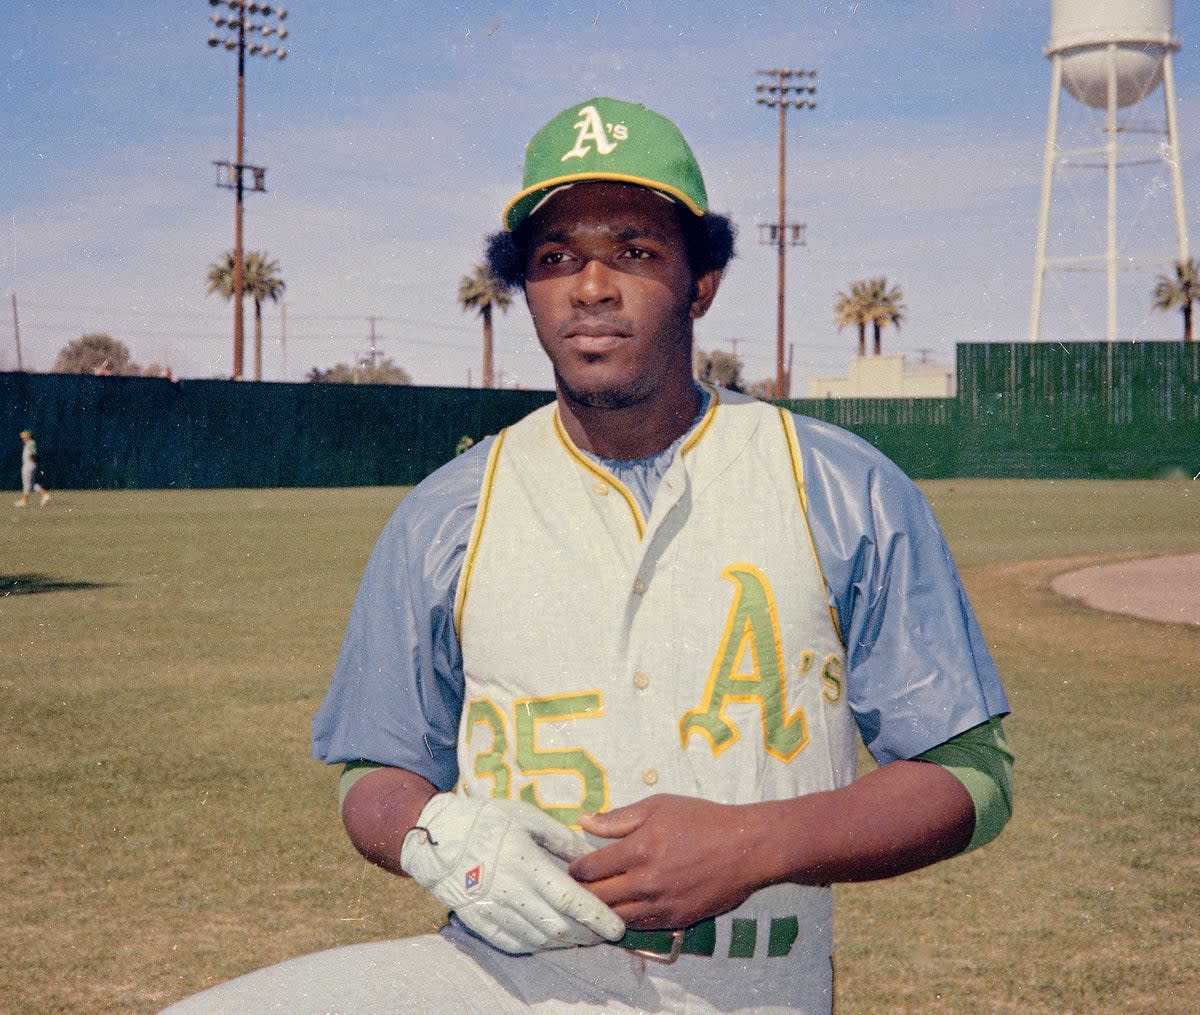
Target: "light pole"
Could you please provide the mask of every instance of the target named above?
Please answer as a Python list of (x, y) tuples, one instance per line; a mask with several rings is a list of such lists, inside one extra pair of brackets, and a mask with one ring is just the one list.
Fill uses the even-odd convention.
[(13, 326), (16, 356), (16, 368), (17, 372), (23, 372), (22, 355), (20, 342), (16, 292), (11, 292)]
[[(252, 191), (265, 192), (265, 167), (246, 165), (244, 159), (245, 125), (245, 60), (247, 54), (283, 60), (287, 54), (285, 48), (257, 41), (255, 35), (267, 41), (273, 36), (282, 41), (288, 34), (287, 29), (267, 21), (254, 22), (247, 19), (247, 15), (286, 20), (287, 14), (285, 8), (241, 0), (208, 0), (210, 7), (227, 7), (232, 14), (213, 13), (210, 18), (216, 27), (230, 33), (224, 36), (210, 35), (207, 45), (237, 52), (237, 116), (235, 162), (215, 161), (217, 168), (217, 186), (235, 190), (235, 235), (233, 277), (234, 332), (233, 363), (233, 380), (241, 379), (243, 373), (244, 343), (243, 295), (244, 285), (243, 218), (244, 170), (250, 170), (253, 175)], [(248, 33), (252, 40), (247, 43)]]
[(775, 246), (777, 250), (777, 317), (775, 398), (790, 397), (790, 371), (785, 363), (785, 253), (787, 246), (803, 245), (805, 225), (786, 221), (786, 113), (788, 108), (815, 109), (817, 103), (810, 97), (816, 94), (816, 70), (773, 68), (756, 72), (770, 80), (756, 84), (757, 104), (779, 109), (779, 154), (778, 217), (777, 222), (766, 225), (763, 242)]

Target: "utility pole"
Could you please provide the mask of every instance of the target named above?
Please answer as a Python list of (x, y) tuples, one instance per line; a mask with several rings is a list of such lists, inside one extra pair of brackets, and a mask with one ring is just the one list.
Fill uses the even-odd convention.
[[(354, 383), (363, 383), (374, 382), (374, 372), (382, 356), (378, 346), (378, 340), (376, 330), (376, 322), (380, 319), (376, 316), (369, 316), (367, 320), (369, 325), (369, 347), (366, 353), (355, 352), (352, 368)], [(365, 381), (359, 378), (365, 376)]]
[(375, 327), (377, 319), (375, 316), (368, 317), (370, 329), (370, 350), (366, 358), (369, 367), (373, 370), (376, 366), (379, 354), (377, 346), (376, 331)]
[(253, 192), (265, 192), (265, 167), (246, 165), (244, 157), (245, 135), (245, 62), (247, 54), (284, 59), (288, 52), (281, 46), (275, 47), (256, 41), (247, 42), (247, 33), (267, 39), (275, 35), (280, 41), (287, 37), (288, 29), (266, 22), (247, 21), (247, 14), (286, 19), (287, 13), (284, 8), (242, 0), (207, 0), (211, 7), (228, 7), (233, 14), (214, 14), (210, 16), (215, 26), (234, 34), (225, 36), (209, 35), (208, 46), (215, 48), (222, 45), (226, 50), (237, 52), (237, 100), (235, 162), (214, 161), (217, 171), (217, 186), (235, 190), (235, 235), (233, 277), (233, 380), (242, 379), (244, 355), (244, 325), (243, 302), (244, 280), (243, 219), (244, 171), (250, 170), (254, 179), (249, 189)]
[(759, 227), (763, 234), (762, 243), (775, 246), (777, 250), (777, 314), (775, 398), (790, 397), (790, 363), (785, 363), (785, 252), (787, 247), (803, 245), (806, 224), (786, 222), (786, 113), (788, 108), (815, 109), (817, 104), (810, 97), (816, 94), (816, 70), (773, 68), (756, 72), (770, 81), (756, 84), (757, 104), (779, 109), (779, 152), (778, 221)]
[(22, 358), (19, 332), (19, 328), (17, 308), (17, 298), (14, 290), (11, 294), (13, 325), (16, 355), (16, 364), (17, 372), (23, 372)]
[(287, 355), (287, 324), (286, 299), (281, 304), (280, 342), (281, 356), (281, 380), (288, 381)]

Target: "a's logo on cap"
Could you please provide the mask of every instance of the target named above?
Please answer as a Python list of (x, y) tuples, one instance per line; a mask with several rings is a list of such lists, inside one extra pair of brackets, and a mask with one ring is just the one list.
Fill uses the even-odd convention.
[(589, 105), (581, 109), (578, 114), (580, 118), (574, 125), (576, 132), (574, 146), (562, 156), (561, 162), (573, 158), (583, 158), (591, 153), (590, 144), (594, 144), (596, 152), (600, 155), (610, 155), (617, 147), (619, 142), (626, 140), (628, 136), (628, 129), (624, 123), (604, 124), (599, 112), (595, 106)]
[(482, 865), (478, 865), (465, 872), (464, 879), (464, 890), (469, 893), (479, 888), (482, 880)]

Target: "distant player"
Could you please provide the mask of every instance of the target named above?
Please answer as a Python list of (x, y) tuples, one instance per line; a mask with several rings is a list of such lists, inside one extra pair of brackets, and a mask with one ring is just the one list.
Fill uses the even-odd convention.
[(15, 502), (15, 506), (23, 508), (28, 506), (29, 497), (32, 492), (37, 492), (40, 496), (40, 505), (45, 506), (51, 499), (50, 493), (37, 481), (38, 471), (38, 459), (36, 442), (30, 430), (24, 430), (19, 434), (23, 443), (21, 471), (22, 493), (19, 499)]
[[(554, 368), (557, 400), (456, 458), (410, 493), (381, 535), (362, 581), (331, 687), (314, 723), (314, 755), (342, 766), (343, 820), (355, 847), (385, 870), (414, 877), (454, 912), (443, 933), (336, 949), (275, 966), (197, 995), (171, 1012), (522, 1013), (830, 1013), (832, 998), (832, 883), (890, 877), (948, 858), (993, 839), (1011, 814), (1011, 760), (999, 722), (1009, 706), (938, 525), (916, 487), (876, 450), (844, 431), (693, 380), (693, 326), (711, 306), (734, 247), (730, 222), (711, 212), (694, 154), (672, 122), (641, 106), (599, 97), (570, 106), (527, 145), (524, 181), (489, 246), (492, 274), (523, 291), (540, 341)], [(854, 768), (860, 738), (881, 766), (859, 779)]]

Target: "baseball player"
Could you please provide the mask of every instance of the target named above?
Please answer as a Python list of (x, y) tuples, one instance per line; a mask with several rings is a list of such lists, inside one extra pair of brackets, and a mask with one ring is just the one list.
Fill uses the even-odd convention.
[[(556, 401), (454, 459), (406, 497), (380, 537), (360, 587), (329, 693), (313, 723), (314, 756), (341, 767), (342, 818), (355, 847), (381, 868), (416, 879), (453, 912), (442, 933), (321, 952), (255, 973), (183, 1001), (170, 1012), (539, 1013), (830, 1013), (832, 997), (832, 883), (895, 876), (980, 846), (998, 834), (1011, 812), (1011, 759), (1000, 725), (1009, 705), (937, 523), (915, 486), (872, 447), (840, 429), (692, 380), (693, 324), (709, 310), (734, 247), (731, 223), (710, 211), (700, 167), (675, 124), (642, 106), (600, 97), (568, 107), (527, 145), (524, 180), (488, 249), (493, 274), (522, 290), (556, 380)], [(854, 768), (860, 740), (881, 765), (860, 778)]]
[(40, 505), (44, 507), (51, 499), (50, 493), (37, 481), (38, 467), (37, 444), (30, 430), (24, 430), (19, 434), (23, 444), (21, 469), (22, 493), (14, 505), (23, 508), (28, 506), (30, 493), (37, 492), (40, 496)]

